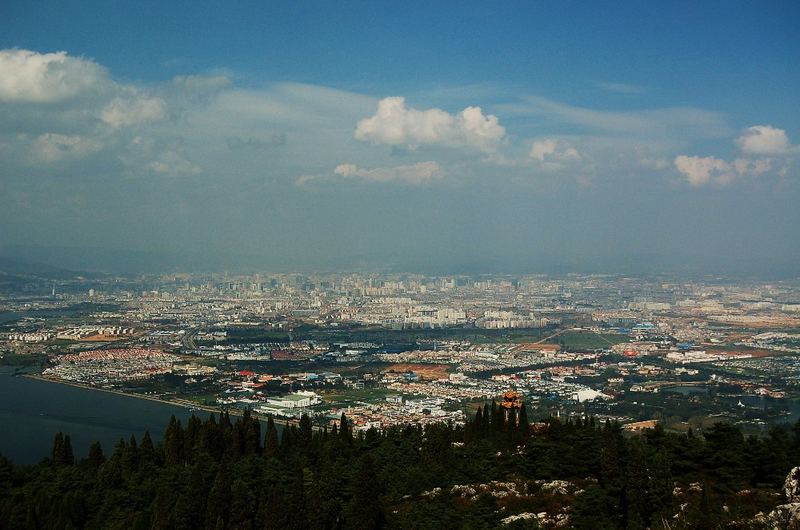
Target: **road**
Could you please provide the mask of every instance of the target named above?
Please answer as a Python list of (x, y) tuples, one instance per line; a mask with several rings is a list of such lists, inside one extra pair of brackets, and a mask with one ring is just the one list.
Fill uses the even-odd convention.
[(182, 346), (187, 349), (192, 351), (197, 349), (197, 345), (194, 339), (198, 332), (196, 329), (187, 329), (181, 338)]

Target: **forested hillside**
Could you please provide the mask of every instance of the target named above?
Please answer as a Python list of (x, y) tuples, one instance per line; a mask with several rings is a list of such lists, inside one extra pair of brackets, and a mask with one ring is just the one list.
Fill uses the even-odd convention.
[(233, 422), (226, 414), (203, 421), (195, 416), (185, 425), (172, 418), (162, 442), (155, 446), (150, 438), (122, 440), (106, 455), (96, 443), (85, 460), (76, 461), (68, 435), (57, 434), (51, 457), (32, 467), (18, 467), (0, 457), (0, 525), (4, 528), (113, 528), (125, 529), (198, 528), (272, 529), (311, 528), (572, 528), (754, 528), (753, 516), (784, 502), (780, 488), (793, 463), (800, 463), (800, 423), (792, 429), (775, 428), (764, 438), (746, 438), (732, 425), (718, 424), (702, 436), (671, 434), (657, 428), (639, 436), (624, 435), (619, 425), (587, 420), (563, 423), (553, 419), (528, 427), (526, 411), (507, 411), (493, 404), (485, 406), (465, 428), (441, 424), (424, 429), (413, 426), (354, 434), (345, 417), (329, 430), (315, 431), (307, 417), (279, 434), (271, 420), (263, 434), (260, 423), (247, 415)]

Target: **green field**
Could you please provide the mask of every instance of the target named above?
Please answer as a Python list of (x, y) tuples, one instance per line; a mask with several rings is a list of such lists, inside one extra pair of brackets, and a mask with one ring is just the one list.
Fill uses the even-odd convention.
[(567, 331), (557, 336), (553, 337), (547, 341), (549, 343), (560, 344), (564, 350), (571, 351), (577, 351), (599, 349), (606, 349), (618, 343), (628, 342), (629, 338), (625, 335), (613, 334), (602, 334), (586, 331)]

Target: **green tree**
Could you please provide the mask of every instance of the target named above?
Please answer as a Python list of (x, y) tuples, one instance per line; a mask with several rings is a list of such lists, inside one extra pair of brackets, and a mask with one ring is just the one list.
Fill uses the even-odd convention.
[(378, 478), (373, 459), (367, 454), (360, 459), (357, 471), (353, 478), (352, 491), (352, 496), (345, 511), (345, 522), (347, 527), (368, 530), (378, 529), (384, 527), (385, 519), (381, 499), (382, 485)]
[(105, 461), (105, 457), (103, 453), (101, 444), (98, 442), (94, 442), (90, 447), (86, 462), (89, 467), (94, 470), (98, 470)]
[(178, 421), (173, 414), (171, 418), (164, 437), (164, 455), (166, 463), (173, 466), (183, 464), (185, 460), (184, 449), (184, 433), (179, 420)]
[(265, 436), (264, 451), (265, 456), (270, 457), (278, 456), (279, 445), (277, 429), (272, 416), (270, 414), (267, 421), (267, 428)]

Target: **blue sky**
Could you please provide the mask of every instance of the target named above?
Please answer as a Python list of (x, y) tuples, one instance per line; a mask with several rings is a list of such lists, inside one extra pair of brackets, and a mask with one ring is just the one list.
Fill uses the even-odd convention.
[(248, 2), (38, 3), (6, 1), (0, 5), (0, 220), (10, 230), (0, 233), (0, 251), (15, 252), (22, 246), (95, 247), (197, 256), (209, 249), (267, 267), (326, 267), (364, 263), (412, 268), (539, 270), (559, 269), (652, 271), (688, 265), (697, 270), (795, 273), (800, 254), (798, 165), (800, 136), (800, 6), (795, 2), (459, 2)]

